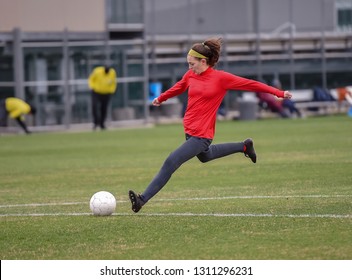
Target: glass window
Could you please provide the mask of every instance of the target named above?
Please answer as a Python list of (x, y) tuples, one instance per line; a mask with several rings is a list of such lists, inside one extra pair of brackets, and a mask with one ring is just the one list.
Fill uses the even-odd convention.
[(36, 48), (24, 48), (24, 57), (25, 77), (25, 81), (57, 81), (62, 79), (62, 48), (42, 48), (38, 47)]
[(110, 0), (107, 1), (108, 21), (110, 23), (143, 23), (144, 19), (143, 18), (143, 0)]
[(14, 87), (1, 87), (0, 85), (0, 99), (4, 99), (8, 97), (13, 97), (14, 95), (14, 91), (15, 93)]
[(0, 82), (7, 82), (14, 81), (13, 68), (13, 60), (12, 55), (2, 54), (6, 51), (5, 50), (4, 48), (0, 48)]
[(338, 30), (352, 30), (352, 0), (340, 0), (336, 2), (337, 25)]
[(25, 89), (25, 100), (34, 105), (37, 111), (35, 118), (36, 118), (36, 125), (55, 125), (64, 123), (64, 100), (63, 96), (61, 92), (63, 91), (62, 87), (54, 86), (46, 86), (46, 92), (40, 92), (40, 86), (27, 86)]
[(144, 75), (143, 58), (143, 50), (141, 45), (125, 45), (123, 46), (115, 46), (111, 47), (111, 57), (110, 59), (113, 66), (117, 72), (118, 77), (141, 77)]

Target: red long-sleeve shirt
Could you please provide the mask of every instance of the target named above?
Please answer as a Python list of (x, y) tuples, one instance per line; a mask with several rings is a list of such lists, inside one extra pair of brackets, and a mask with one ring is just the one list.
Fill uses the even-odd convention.
[(218, 109), (224, 97), (228, 90), (243, 90), (257, 92), (267, 92), (280, 97), (284, 97), (284, 92), (278, 89), (256, 81), (240, 77), (224, 71), (217, 70), (210, 67), (199, 75), (190, 70), (186, 72), (180, 81), (159, 96), (157, 101), (163, 102), (170, 98), (181, 94), (188, 89), (188, 104), (183, 121), (185, 133), (194, 136), (211, 139), (214, 138), (216, 118)]

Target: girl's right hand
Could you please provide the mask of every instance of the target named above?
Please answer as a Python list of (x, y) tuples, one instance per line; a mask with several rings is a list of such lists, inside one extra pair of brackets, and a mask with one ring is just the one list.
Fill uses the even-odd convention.
[(156, 98), (152, 101), (152, 105), (156, 106), (160, 106), (161, 104), (158, 99), (159, 98)]

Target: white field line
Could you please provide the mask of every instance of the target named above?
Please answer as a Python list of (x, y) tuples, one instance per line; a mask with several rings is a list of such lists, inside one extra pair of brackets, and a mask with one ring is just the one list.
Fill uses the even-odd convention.
[[(346, 215), (338, 214), (299, 214), (295, 215), (291, 214), (280, 214), (246, 213), (148, 213), (144, 214), (139, 212), (138, 216), (168, 216), (191, 217), (272, 217), (295, 218), (331, 218), (348, 219), (352, 218), (352, 215), (344, 214)], [(197, 198), (187, 198), (165, 199), (155, 199), (154, 201), (164, 202), (165, 201), (197, 201), (214, 200), (237, 199), (277, 199), (300, 198), (345, 198), (352, 197), (352, 195), (294, 195), (290, 196), (237, 196), (219, 197)], [(92, 213), (27, 213), (25, 214), (0, 214), (0, 217), (32, 217), (55, 216), (93, 216)], [(52, 206), (62, 206), (73, 205), (88, 204), (88, 202), (65, 202), (63, 203), (45, 203), (5, 205), (0, 205), (0, 208), (29, 207)], [(113, 216), (134, 216), (137, 214), (119, 213), (114, 213)], [(125, 203), (129, 201), (122, 200), (117, 203)]]
[[(234, 196), (218, 197), (214, 197), (196, 198), (198, 197), (190, 198), (183, 198), (161, 199), (155, 199), (152, 201), (158, 202), (181, 201), (196, 201), (217, 200), (240, 199), (279, 199), (302, 198), (345, 198), (352, 197), (352, 195), (290, 195), (286, 196), (282, 195), (283, 196)], [(85, 202), (69, 202), (47, 203), (41, 203), (23, 204), (1, 205), (0, 204), (0, 208), (26, 207), (31, 207), (54, 206), (66, 206), (74, 205), (89, 204), (89, 201)], [(130, 201), (124, 200), (118, 200), (117, 203), (125, 203)]]
[(26, 207), (34, 207), (51, 206), (64, 206), (75, 205), (88, 204), (89, 206), (89, 201), (87, 202), (67, 202), (49, 203), (40, 203), (24, 204), (20, 204), (4, 205), (0, 205), (0, 208), (9, 208)]
[[(296, 214), (298, 215), (290, 214), (271, 214), (239, 213), (150, 213), (142, 214), (115, 213), (111, 216), (147, 216), (151, 217), (155, 216), (182, 217), (257, 217), (280, 218), (322, 218), (345, 219), (352, 219), (352, 215), (326, 214)], [(33, 217), (56, 216), (93, 216), (93, 213), (35, 213), (31, 214), (0, 214), (0, 217)]]

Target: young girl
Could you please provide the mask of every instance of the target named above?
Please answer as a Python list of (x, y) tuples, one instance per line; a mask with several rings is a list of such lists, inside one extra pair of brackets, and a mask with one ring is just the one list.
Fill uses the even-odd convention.
[(270, 93), (278, 97), (291, 99), (292, 95), (287, 91), (283, 91), (256, 81), (239, 77), (227, 72), (214, 69), (220, 55), (221, 45), (221, 39), (216, 38), (207, 40), (202, 43), (194, 44), (188, 53), (187, 58), (189, 69), (184, 75), (181, 80), (169, 89), (153, 100), (152, 104), (159, 107), (164, 101), (181, 94), (188, 89), (188, 102), (183, 122), (186, 141), (168, 156), (160, 170), (142, 194), (137, 194), (131, 190), (129, 192), (129, 197), (132, 204), (132, 211), (137, 212), (154, 196), (162, 189), (176, 170), (185, 162), (196, 156), (203, 163), (219, 158), (236, 153), (244, 153), (245, 156), (250, 158), (253, 163), (256, 163), (256, 154), (254, 148), (252, 139), (247, 139), (242, 142), (227, 143), (221, 144), (211, 145), (214, 136), (217, 111), (224, 97), (228, 90), (239, 90)]

